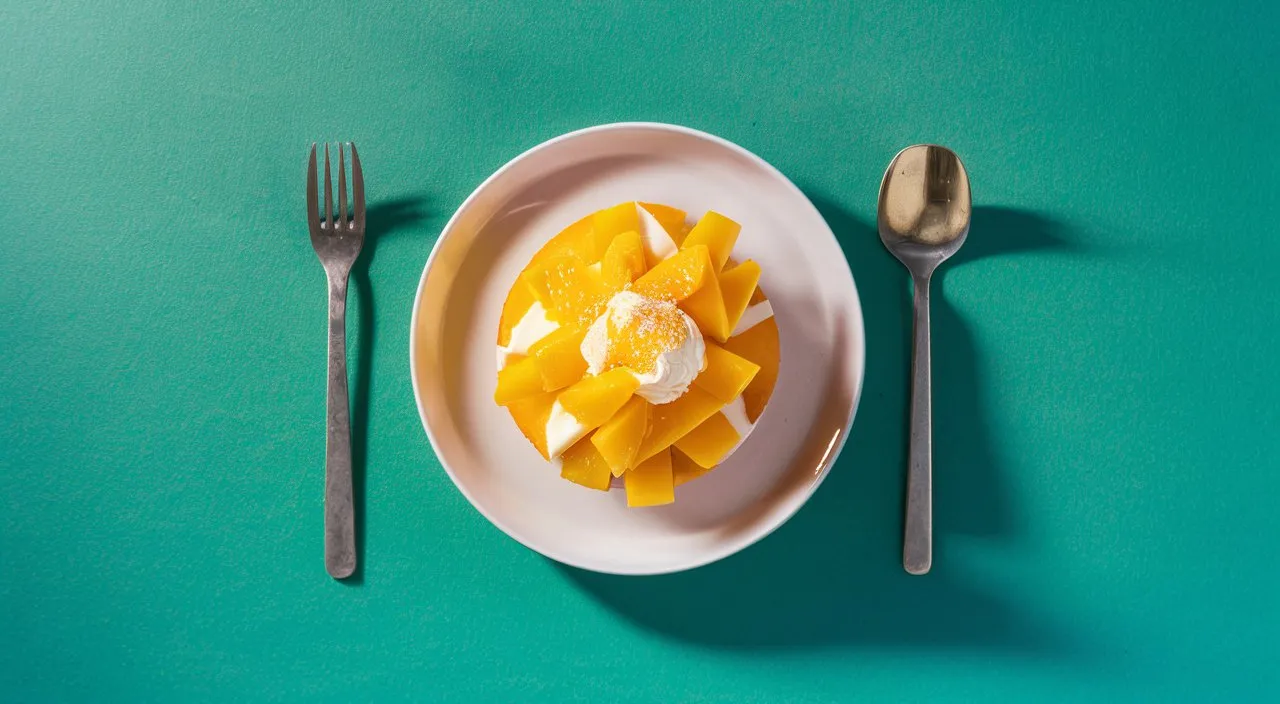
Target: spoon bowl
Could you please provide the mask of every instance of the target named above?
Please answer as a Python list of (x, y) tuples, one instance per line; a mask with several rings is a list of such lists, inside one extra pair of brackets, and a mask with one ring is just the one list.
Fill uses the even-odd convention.
[(885, 173), (880, 190), (878, 206), (878, 229), (882, 242), (915, 276), (931, 274), (936, 266), (954, 254), (967, 238), (971, 214), (971, 198), (967, 173), (960, 159), (951, 150), (935, 145), (915, 145), (902, 150), (894, 158)]
[(902, 150), (892, 160), (883, 178), (878, 201), (878, 231), (883, 244), (911, 273), (914, 291), (914, 316), (910, 434), (903, 566), (910, 574), (925, 574), (930, 570), (932, 558), (932, 525), (931, 386), (929, 318), (929, 287), (932, 274), (941, 263), (956, 253), (967, 238), (971, 214), (971, 197), (967, 173), (959, 158), (951, 150), (935, 145), (915, 145)]

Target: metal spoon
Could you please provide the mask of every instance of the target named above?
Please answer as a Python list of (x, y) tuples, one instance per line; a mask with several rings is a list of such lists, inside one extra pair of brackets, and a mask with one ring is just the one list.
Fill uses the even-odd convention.
[(911, 273), (914, 291), (914, 337), (908, 478), (903, 558), (904, 569), (911, 574), (925, 574), (930, 570), (932, 557), (932, 493), (929, 289), (931, 277), (939, 264), (954, 254), (966, 240), (970, 224), (971, 198), (967, 174), (959, 158), (950, 150), (936, 145), (916, 145), (904, 149), (895, 156), (884, 175), (878, 200), (878, 228), (883, 244)]

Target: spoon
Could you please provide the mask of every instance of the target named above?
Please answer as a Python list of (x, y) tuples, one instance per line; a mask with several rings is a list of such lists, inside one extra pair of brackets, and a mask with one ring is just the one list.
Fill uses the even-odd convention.
[(932, 482), (929, 290), (931, 277), (938, 265), (953, 255), (965, 241), (970, 226), (971, 198), (967, 174), (959, 158), (949, 149), (933, 145), (914, 145), (903, 150), (894, 157), (883, 178), (878, 199), (878, 229), (883, 244), (911, 273), (914, 291), (914, 334), (906, 512), (904, 531), (903, 566), (908, 573), (920, 575), (930, 571), (932, 556)]

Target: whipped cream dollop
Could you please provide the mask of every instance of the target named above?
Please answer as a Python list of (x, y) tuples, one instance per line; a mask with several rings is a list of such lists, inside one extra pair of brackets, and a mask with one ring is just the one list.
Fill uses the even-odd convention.
[(590, 326), (579, 349), (588, 364), (588, 373), (594, 375), (607, 371), (611, 341), (609, 325), (611, 319), (616, 330), (632, 324), (647, 307), (658, 305), (671, 306), (679, 317), (684, 330), (683, 339), (677, 344), (656, 354), (651, 371), (644, 373), (632, 370), (640, 384), (636, 394), (654, 404), (666, 404), (674, 401), (685, 393), (694, 379), (705, 367), (705, 342), (694, 321), (671, 304), (650, 299), (625, 289), (614, 295), (608, 302), (605, 310)]

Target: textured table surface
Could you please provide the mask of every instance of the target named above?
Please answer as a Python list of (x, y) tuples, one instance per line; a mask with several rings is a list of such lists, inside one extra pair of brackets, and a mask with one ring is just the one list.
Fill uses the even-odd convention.
[[(238, 2), (5, 3), (0, 12), (0, 197), (4, 213), (0, 393), (0, 687), (6, 701), (356, 700), (704, 702), (1256, 700), (1280, 695), (1276, 499), (1280, 491), (1280, 276), (1279, 5), (1273, 2), (889, 3), (694, 3)], [(621, 120), (669, 121), (711, 131), (759, 153), (804, 188), (840, 237), (864, 300), (868, 345), (866, 392), (851, 440), (828, 482), (793, 520), (758, 546), (712, 567), (665, 578), (617, 579), (564, 569), (516, 545), (471, 509), (434, 461), (411, 397), (407, 358), (410, 306), (425, 258), (448, 216), (484, 177), (521, 150), (574, 128)], [(937, 557), (932, 575), (912, 579), (899, 566), (907, 365), (908, 281), (872, 232), (878, 178), (897, 148), (925, 140), (949, 145), (966, 160), (976, 201), (970, 241), (934, 291)], [(353, 280), (349, 339), (364, 567), (352, 585), (329, 581), (321, 564), (325, 286), (303, 224), (303, 158), (312, 140), (356, 140), (368, 175), (370, 241)]]

